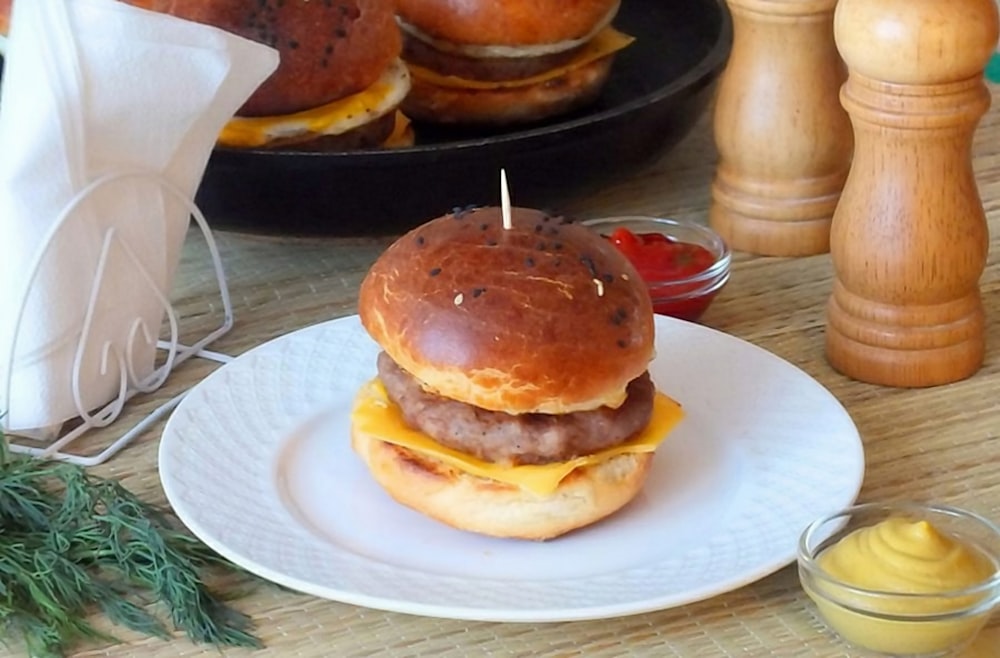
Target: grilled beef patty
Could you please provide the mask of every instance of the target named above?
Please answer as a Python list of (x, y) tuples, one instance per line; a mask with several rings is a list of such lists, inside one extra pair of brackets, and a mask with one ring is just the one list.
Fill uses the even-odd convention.
[(647, 372), (628, 384), (626, 401), (618, 408), (603, 407), (593, 410), (560, 415), (533, 413), (516, 415), (484, 409), (430, 393), (424, 390), (419, 381), (398, 366), (384, 351), (377, 358), (378, 373), (390, 399), (400, 407), (406, 423), (430, 436), (443, 445), (490, 462), (505, 464), (541, 464), (564, 461), (620, 444), (639, 432), (649, 423), (652, 411), (655, 388)]

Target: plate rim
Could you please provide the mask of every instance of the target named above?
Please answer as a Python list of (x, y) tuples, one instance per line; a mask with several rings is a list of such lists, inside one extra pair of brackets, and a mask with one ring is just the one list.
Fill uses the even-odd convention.
[[(170, 416), (162, 432), (158, 449), (158, 468), (160, 480), (167, 500), (177, 517), (201, 541), (227, 559), (264, 579), (317, 597), (372, 609), (438, 618), (476, 621), (545, 623), (613, 618), (662, 610), (690, 604), (741, 588), (774, 573), (795, 560), (795, 541), (790, 541), (785, 551), (772, 551), (772, 559), (757, 563), (755, 567), (696, 588), (657, 597), (578, 607), (516, 609), (512, 607), (457, 607), (452, 604), (393, 599), (305, 580), (248, 557), (217, 538), (190, 509), (176, 503), (182, 498), (175, 493), (167, 454), (170, 449), (173, 423), (193, 396), (186, 396)], [(845, 439), (843, 449), (853, 448), (854, 472), (842, 474), (844, 486), (850, 495), (843, 500), (831, 501), (830, 509), (850, 504), (858, 497), (863, 484), (866, 465), (863, 442), (857, 427), (847, 410), (829, 390), (805, 371), (770, 351), (732, 335), (709, 327), (657, 315), (658, 334), (662, 324), (680, 323), (689, 329), (706, 332), (715, 340), (731, 341), (805, 377), (828, 396), (829, 401), (839, 409), (853, 430), (852, 436)], [(283, 344), (339, 324), (359, 323), (355, 314), (313, 324), (272, 339), (247, 351), (211, 373), (191, 389), (210, 389), (235, 362), (245, 363)], [(324, 412), (322, 408), (289, 420), (289, 433)], [(407, 568), (381, 564), (374, 560), (360, 556), (359, 560), (398, 572), (414, 572), (426, 576), (435, 575)], [(287, 434), (284, 439), (275, 439), (276, 455), (288, 440)], [(316, 543), (326, 543), (306, 530)], [(447, 576), (452, 579), (468, 581), (467, 577)], [(612, 573), (627, 573), (626, 569)], [(492, 578), (483, 581), (494, 583)]]

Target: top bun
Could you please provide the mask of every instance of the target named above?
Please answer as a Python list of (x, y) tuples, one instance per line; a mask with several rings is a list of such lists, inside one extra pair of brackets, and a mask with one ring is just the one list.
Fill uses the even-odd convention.
[(575, 40), (585, 37), (617, 11), (620, 0), (397, 0), (397, 11), (404, 21), (415, 26), (431, 37), (459, 44), (491, 44), (524, 45), (544, 44)]
[(255, 92), (237, 113), (243, 117), (284, 115), (317, 107), (361, 91), (372, 85), (401, 52), (401, 37), (395, 19), (394, 0), (126, 0), (133, 4), (217, 27), (275, 48), (280, 52), (279, 67)]
[(654, 352), (653, 313), (649, 296), (636, 270), (614, 246), (590, 229), (535, 210), (513, 208), (511, 229), (504, 230), (499, 207), (454, 212), (415, 228), (391, 245), (372, 267), (360, 287), (359, 314), (365, 328), (395, 362), (434, 393), (483, 408), (514, 413), (566, 413), (606, 406), (617, 407), (624, 401), (627, 384), (646, 370)]

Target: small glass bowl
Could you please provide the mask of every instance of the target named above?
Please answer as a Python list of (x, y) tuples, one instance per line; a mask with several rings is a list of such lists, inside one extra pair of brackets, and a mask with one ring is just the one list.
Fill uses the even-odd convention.
[[(801, 585), (828, 626), (850, 643), (878, 654), (927, 658), (953, 655), (971, 643), (983, 627), (1000, 599), (1000, 527), (982, 516), (953, 507), (915, 503), (883, 504), (871, 503), (858, 505), (818, 519), (806, 528), (799, 541), (797, 560)], [(861, 588), (844, 582), (824, 569), (818, 558), (824, 551), (855, 531), (872, 527), (890, 518), (901, 518), (910, 521), (927, 521), (942, 534), (970, 548), (992, 568), (992, 575), (973, 586), (930, 593), (906, 593)], [(893, 562), (893, 572), (913, 575), (917, 578), (930, 577), (916, 572), (929, 567), (930, 562)], [(878, 545), (892, 546), (896, 540), (890, 539), (879, 537)], [(866, 550), (874, 551), (872, 544), (866, 542)], [(863, 569), (871, 573), (871, 565)]]
[(616, 229), (625, 228), (637, 235), (657, 233), (677, 242), (697, 245), (709, 251), (715, 259), (710, 266), (694, 274), (676, 278), (664, 279), (654, 278), (639, 265), (633, 261), (647, 285), (655, 312), (661, 314), (692, 321), (699, 319), (728, 280), (730, 275), (731, 251), (721, 237), (711, 229), (701, 224), (673, 219), (641, 216), (623, 216), (586, 220), (582, 223), (608, 238)]

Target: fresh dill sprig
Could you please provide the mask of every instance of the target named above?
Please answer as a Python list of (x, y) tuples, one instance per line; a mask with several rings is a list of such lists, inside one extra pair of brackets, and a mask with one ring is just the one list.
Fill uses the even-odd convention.
[(21, 641), (29, 656), (36, 658), (58, 657), (82, 640), (115, 640), (88, 622), (90, 615), (100, 611), (113, 623), (146, 635), (168, 638), (171, 631), (158, 613), (162, 611), (173, 629), (184, 631), (194, 642), (261, 648), (261, 641), (251, 633), (251, 619), (227, 605), (203, 583), (200, 573), (204, 567), (229, 564), (194, 538), (177, 528), (164, 511), (141, 500), (116, 481), (97, 477), (72, 464), (11, 454), (0, 432), (0, 640), (5, 644)]

